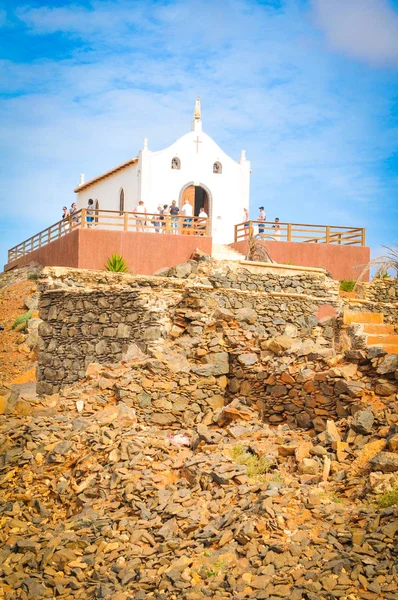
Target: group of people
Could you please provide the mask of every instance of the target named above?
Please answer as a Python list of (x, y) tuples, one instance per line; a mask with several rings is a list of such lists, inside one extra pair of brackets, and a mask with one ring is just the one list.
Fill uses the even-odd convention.
[[(179, 224), (180, 220), (179, 217), (183, 216), (182, 223), (184, 229), (192, 227), (193, 221), (193, 207), (187, 198), (184, 203), (181, 209), (177, 206), (177, 201), (173, 200), (171, 205), (165, 204), (159, 204), (156, 213), (151, 213), (151, 221), (156, 233), (165, 233), (166, 229), (167, 217), (170, 217), (170, 226), (174, 234), (178, 233)], [(143, 201), (140, 201), (138, 205), (133, 209), (133, 213), (140, 217), (136, 219), (137, 231), (144, 231), (147, 226), (147, 221), (145, 217), (148, 213)], [(203, 219), (209, 217), (202, 206), (198, 216)], [(198, 228), (206, 229), (206, 223), (199, 223)]]
[[(79, 223), (79, 219), (76, 213), (78, 212), (77, 207), (75, 202), (74, 201), (71, 205), (70, 209), (68, 209), (65, 205), (63, 208), (62, 219), (64, 222), (64, 226), (69, 228), (68, 229), (72, 229), (73, 224), (77, 224)], [(66, 221), (68, 224), (68, 226), (66, 226)]]
[[(265, 236), (266, 228), (265, 223), (267, 219), (264, 206), (259, 206), (259, 214), (256, 220), (260, 222), (258, 226), (258, 234), (260, 238)], [(276, 241), (280, 241), (281, 233), (282, 233), (279, 218), (276, 217), (272, 226), (272, 232), (268, 235)], [(244, 208), (244, 221), (247, 222), (250, 220), (249, 214), (249, 210), (246, 208)]]
[[(64, 223), (68, 222), (70, 226), (70, 229), (72, 229), (73, 224), (79, 224), (80, 220), (76, 203), (72, 202), (70, 210), (65, 205), (63, 208), (62, 219)], [(87, 227), (91, 227), (94, 220), (94, 200), (89, 198), (86, 213), (86, 219)]]

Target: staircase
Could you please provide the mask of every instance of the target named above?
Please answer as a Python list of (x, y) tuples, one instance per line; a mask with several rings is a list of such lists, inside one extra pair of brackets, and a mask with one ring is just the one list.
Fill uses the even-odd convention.
[(384, 324), (384, 317), (382, 313), (358, 312), (344, 311), (344, 325), (356, 325), (357, 332), (365, 342), (367, 347), (380, 347), (388, 353), (398, 353), (398, 335), (394, 333), (394, 325), (390, 324)]
[(228, 245), (217, 244), (213, 244), (212, 254), (212, 258), (219, 260), (232, 261), (239, 262), (245, 260), (245, 256), (242, 254), (234, 250)]

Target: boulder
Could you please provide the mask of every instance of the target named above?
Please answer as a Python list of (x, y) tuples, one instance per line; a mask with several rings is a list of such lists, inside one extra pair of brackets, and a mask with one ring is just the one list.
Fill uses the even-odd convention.
[(374, 422), (374, 416), (372, 412), (368, 410), (359, 410), (355, 415), (350, 426), (355, 432), (363, 435), (367, 435), (371, 433)]
[(341, 441), (341, 436), (338, 430), (334, 421), (332, 420), (327, 420), (326, 423), (326, 428), (325, 433), (326, 441), (330, 444), (334, 442), (338, 442)]
[(378, 366), (376, 370), (378, 374), (382, 375), (387, 374), (392, 374), (398, 370), (398, 354), (390, 354), (383, 357), (380, 361)]
[(380, 471), (383, 473), (393, 473), (398, 471), (398, 453), (392, 452), (382, 452), (384, 451), (378, 453), (375, 457), (371, 459), (370, 463), (373, 471)]
[(397, 387), (393, 384), (389, 382), (380, 382), (382, 383), (378, 383), (375, 387), (375, 393), (380, 396), (390, 396), (396, 393), (397, 393)]

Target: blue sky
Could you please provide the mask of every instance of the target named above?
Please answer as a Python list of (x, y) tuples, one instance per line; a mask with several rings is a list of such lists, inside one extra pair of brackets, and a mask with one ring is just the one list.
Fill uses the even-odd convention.
[(26, 1), (0, 1), (0, 182), (0, 264), (6, 263), (6, 250), (61, 218), (62, 206), (74, 200), (73, 190), (83, 171), (86, 180), (137, 154), (146, 136), (151, 150), (162, 149), (189, 130), (196, 95), (201, 95), (204, 130), (230, 155), (238, 159), (243, 147), (252, 163), (251, 214), (255, 219), (259, 205), (265, 204), (268, 219), (277, 216), (283, 221), (367, 227), (367, 239), (374, 256), (383, 252), (381, 246), (397, 244), (398, 166), (398, 0), (158, 0)]

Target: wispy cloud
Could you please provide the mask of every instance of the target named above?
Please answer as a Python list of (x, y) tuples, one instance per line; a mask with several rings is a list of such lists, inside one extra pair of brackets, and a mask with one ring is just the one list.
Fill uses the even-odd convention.
[(354, 58), (362, 60), (374, 65), (398, 64), (398, 15), (387, 0), (312, 0), (314, 6), (316, 21), (323, 30), (330, 45), (334, 49)]

